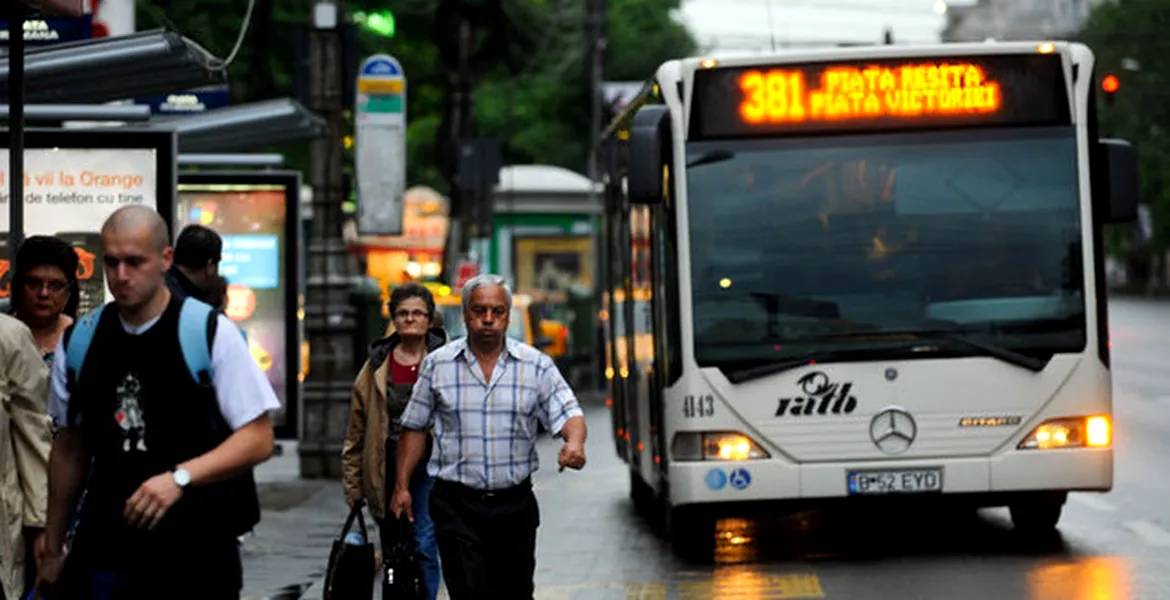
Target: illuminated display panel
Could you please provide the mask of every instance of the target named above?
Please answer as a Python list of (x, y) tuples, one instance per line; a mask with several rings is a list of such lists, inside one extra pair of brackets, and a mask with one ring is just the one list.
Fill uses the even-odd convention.
[(1056, 54), (1028, 54), (930, 58), (908, 58), (700, 69), (695, 76), (690, 137), (695, 140), (833, 132), (853, 132), (943, 127), (1070, 124), (1069, 103), (1061, 58)]
[(299, 341), (296, 334), (296, 223), (288, 220), (299, 217), (294, 208), (298, 185), (295, 175), (276, 173), (243, 173), (238, 174), (184, 173), (179, 174), (178, 201), (175, 214), (175, 232), (192, 223), (204, 224), (219, 233), (224, 241), (219, 272), (229, 283), (224, 313), (245, 332), (250, 352), (272, 385), (283, 408), (274, 418), (279, 437), (295, 437), (299, 362)]

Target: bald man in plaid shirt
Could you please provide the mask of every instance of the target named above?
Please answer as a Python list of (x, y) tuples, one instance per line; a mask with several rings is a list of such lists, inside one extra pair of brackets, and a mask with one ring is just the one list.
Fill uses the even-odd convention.
[(582, 469), (585, 463), (586, 424), (576, 397), (547, 354), (507, 337), (512, 296), (500, 276), (484, 275), (468, 280), (461, 294), (468, 335), (435, 351), (423, 359), (412, 396), (402, 415), (403, 432), (397, 450), (397, 475), (390, 509), (396, 517), (411, 515), (410, 475), (424, 450), (426, 430), (433, 425), (435, 441), (427, 472), (436, 479), (429, 506), (436, 533), (444, 578), (451, 600), (532, 600), (534, 592), (535, 550), (539, 511), (529, 478), (537, 469), (536, 435), (538, 421), (554, 436), (564, 438), (558, 468)]

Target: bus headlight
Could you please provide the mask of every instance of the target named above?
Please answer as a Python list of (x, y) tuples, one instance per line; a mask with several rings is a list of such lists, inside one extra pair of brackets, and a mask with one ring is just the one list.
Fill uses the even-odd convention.
[(739, 461), (770, 458), (769, 453), (753, 440), (740, 432), (677, 432), (672, 443), (672, 455), (675, 461)]
[(1110, 445), (1112, 441), (1111, 421), (1106, 415), (1086, 417), (1053, 419), (1045, 422), (1035, 428), (1019, 445), (1018, 449), (1038, 449), (1092, 447), (1105, 447)]

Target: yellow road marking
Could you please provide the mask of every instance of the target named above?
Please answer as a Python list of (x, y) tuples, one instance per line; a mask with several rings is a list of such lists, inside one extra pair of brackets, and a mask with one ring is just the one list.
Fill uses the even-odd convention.
[(664, 584), (650, 583), (652, 584), (641, 583), (636, 584), (628, 584), (626, 587), (626, 600), (666, 600), (668, 586)]
[(614, 582), (540, 586), (535, 591), (535, 600), (571, 600), (577, 592), (609, 590), (624, 591), (625, 600), (667, 600), (672, 587), (680, 600), (796, 600), (825, 598), (825, 593), (817, 576), (812, 574), (796, 574), (774, 575), (755, 573), (746, 570), (708, 574), (709, 580), (684, 581), (671, 584), (659, 582)]
[(825, 598), (825, 594), (817, 576), (812, 574), (769, 575), (752, 573), (744, 571), (723, 576), (716, 574), (711, 580), (682, 583), (678, 584), (679, 598), (686, 600), (745, 598), (779, 600)]

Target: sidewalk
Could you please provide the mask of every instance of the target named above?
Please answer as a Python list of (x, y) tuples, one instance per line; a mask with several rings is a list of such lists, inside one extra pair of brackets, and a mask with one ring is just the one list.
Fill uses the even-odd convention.
[(324, 480), (301, 480), (299, 476), (299, 460), (296, 441), (278, 441), (282, 452), (257, 469), (256, 476), (261, 498), (262, 518), (254, 533), (244, 539), (242, 555), (245, 577), (242, 600), (297, 600), (311, 583), (323, 575), (333, 539), (337, 537), (346, 513), (339, 482)]
[[(586, 393), (581, 395), (592, 435), (587, 446), (591, 465), (585, 472), (557, 474), (556, 458), (561, 444), (542, 434), (537, 446), (542, 467), (533, 479), (542, 507), (541, 540), (538, 545), (537, 598), (569, 598), (570, 589), (585, 589), (597, 583), (595, 573), (611, 573), (630, 568), (630, 556), (643, 556), (645, 548), (633, 548), (630, 555), (614, 551), (613, 541), (627, 538), (631, 520), (624, 501), (615, 506), (612, 501), (612, 488), (625, 486), (624, 466), (619, 463), (607, 434), (609, 415), (601, 395)], [(242, 600), (322, 600), (325, 570), (333, 541), (337, 538), (348, 512), (338, 481), (300, 479), (296, 442), (281, 442), (283, 452), (257, 469), (263, 514), (255, 533), (244, 540), (243, 559), (245, 578)], [(366, 513), (370, 537), (376, 542), (377, 533)], [(440, 588), (438, 599), (447, 600), (446, 589)], [(380, 585), (375, 585), (375, 599), (380, 599)], [(371, 567), (371, 579), (378, 576)], [(574, 579), (582, 577), (588, 585)]]
[[(296, 441), (281, 441), (282, 453), (261, 466), (256, 473), (262, 504), (262, 519), (254, 534), (245, 538), (242, 555), (245, 578), (242, 600), (321, 600), (322, 584), (332, 543), (337, 537), (348, 513), (339, 482), (326, 480), (302, 480), (299, 476), (299, 462)], [(370, 535), (377, 539), (367, 512), (367, 525)], [(380, 589), (376, 589), (375, 598), (380, 597)], [(445, 591), (441, 591), (439, 597), (445, 599)], [(377, 575), (371, 571), (371, 579)]]

